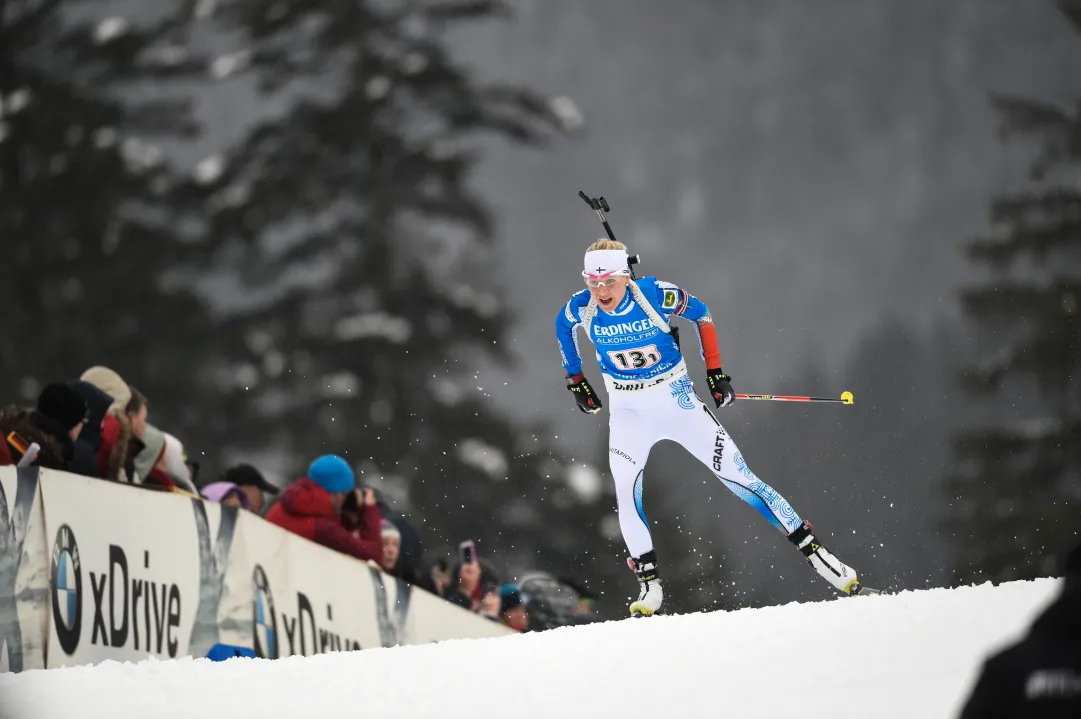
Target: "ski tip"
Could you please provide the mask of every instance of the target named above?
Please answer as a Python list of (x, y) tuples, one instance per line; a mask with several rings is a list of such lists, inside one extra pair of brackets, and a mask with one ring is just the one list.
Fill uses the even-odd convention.
[(852, 391), (845, 391), (841, 393), (840, 399), (842, 403), (850, 405), (854, 403)]

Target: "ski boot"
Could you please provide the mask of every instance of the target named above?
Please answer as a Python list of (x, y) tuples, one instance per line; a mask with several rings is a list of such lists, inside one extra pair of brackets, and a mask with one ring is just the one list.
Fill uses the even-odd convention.
[(787, 537), (800, 551), (819, 575), (826, 579), (838, 590), (849, 595), (860, 595), (881, 594), (879, 590), (861, 586), (856, 572), (838, 559), (814, 537), (812, 524), (805, 520), (801, 526)]
[(641, 586), (640, 594), (637, 600), (629, 605), (629, 609), (633, 617), (651, 616), (659, 613), (663, 599), (663, 592), (656, 567), (656, 551), (651, 551), (636, 559), (628, 558), (628, 565), (635, 573)]

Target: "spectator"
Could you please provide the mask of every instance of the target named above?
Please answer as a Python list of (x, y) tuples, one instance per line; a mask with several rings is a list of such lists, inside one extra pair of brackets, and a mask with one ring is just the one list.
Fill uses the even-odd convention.
[(135, 458), (144, 448), (142, 441), (133, 433), (130, 420), (126, 413), (126, 408), (131, 399), (131, 389), (116, 372), (108, 368), (97, 366), (89, 369), (80, 377), (81, 381), (89, 383), (113, 399), (101, 425), (101, 441), (98, 448), (99, 475), (110, 480), (136, 484), (141, 481), (135, 466)]
[(205, 499), (225, 505), (237, 506), (249, 511), (253, 511), (249, 498), (242, 488), (233, 483), (222, 481), (210, 484), (203, 488), (200, 493)]
[(395, 512), (382, 500), (377, 491), (376, 498), (382, 517), (392, 522), (398, 530), (400, 534), (399, 556), (397, 562), (395, 576), (400, 578), (412, 584), (418, 584), (418, 569), (423, 551), (420, 535), (404, 515)]
[(572, 578), (564, 577), (559, 580), (560, 583), (567, 586), (577, 594), (577, 600), (572, 610), (572, 614), (575, 619), (575, 623), (586, 623), (595, 619), (595, 613), (596, 594), (590, 590), (582, 583)]
[(530, 620), (530, 631), (540, 631), (562, 626), (586, 624), (593, 622), (597, 618), (591, 613), (592, 595), (572, 580), (566, 579), (557, 579), (547, 572), (533, 571), (523, 575), (518, 584), (526, 601), (526, 607)]
[(117, 372), (107, 367), (101, 366), (95, 366), (88, 369), (81, 375), (80, 379), (97, 387), (114, 399), (110, 410), (120, 414), (126, 414), (126, 408), (132, 397), (132, 392), (130, 387)]
[(106, 479), (128, 483), (137, 483), (137, 475), (135, 467), (135, 457), (143, 448), (142, 442), (132, 434), (130, 426), (123, 413), (117, 414), (111, 406), (103, 421), (101, 431), (101, 441), (98, 452), (99, 475)]
[(503, 624), (516, 631), (523, 632), (529, 628), (529, 616), (520, 589), (512, 584), (504, 584), (499, 588), (500, 606), (499, 619)]
[(129, 385), (128, 386), (131, 396), (125, 406), (124, 410), (130, 422), (133, 434), (137, 437), (142, 438), (147, 428), (148, 408), (148, 402), (144, 395), (135, 388)]
[(87, 408), (85, 400), (77, 393), (64, 384), (53, 383), (46, 386), (38, 398), (37, 409), (27, 412), (27, 419), (41, 431), (55, 440), (60, 452), (60, 461), (53, 468), (67, 471), (72, 468), (74, 457), (74, 440), (79, 436), (87, 416)]
[(480, 615), (497, 622), (501, 621), (500, 619), (502, 600), (499, 587), (492, 586), (488, 586), (481, 600), (478, 612)]
[(168, 433), (164, 433), (165, 443), (165, 451), (163, 461), (163, 469), (167, 476), (181, 489), (192, 494), (199, 494), (195, 485), (192, 470), (188, 462), (183, 444), (174, 436)]
[(417, 586), (437, 596), (444, 597), (446, 593), (446, 589), (450, 582), (450, 568), (445, 557), (440, 556), (434, 559), (426, 560), (417, 579)]
[(384, 517), (381, 521), (381, 535), (383, 551), (383, 558), (381, 564), (382, 569), (387, 573), (393, 576), (398, 576), (397, 572), (401, 543), (401, 533), (395, 524)]
[(493, 568), (475, 557), (472, 562), (458, 562), (452, 570), (443, 597), (448, 601), (474, 612), (478, 612), (481, 608), (482, 600), (488, 588), (498, 587), (499, 581)]
[(86, 402), (83, 397), (66, 385), (59, 383), (53, 383), (46, 386), (38, 398), (37, 409), (39, 413), (58, 422), (69, 439), (73, 441), (79, 436), (87, 420), (88, 411)]
[(341, 523), (354, 537), (365, 542), (378, 544), (382, 553), (381, 516), (373, 489), (369, 488), (357, 488), (347, 495), (342, 507), (341, 516)]
[(73, 454), (72, 471), (87, 476), (104, 477), (98, 456), (102, 441), (103, 425), (110, 406), (114, 401), (112, 397), (92, 384), (81, 380), (66, 383), (69, 387), (83, 398), (88, 409), (87, 420), (73, 446)]
[(31, 418), (31, 411), (14, 405), (0, 411), (0, 432), (2, 436), (0, 443), (0, 464), (18, 464), (35, 442), (39, 447), (36, 457), (29, 465), (59, 469), (63, 469), (65, 464), (64, 451), (55, 437), (41, 430)]
[(382, 563), (382, 543), (377, 534), (380, 520), (378, 507), (374, 503), (366, 504), (364, 496), (355, 499), (363, 507), (364, 523), (377, 531), (374, 539), (366, 539), (355, 536), (341, 524), (341, 511), (348, 495), (356, 496), (353, 471), (345, 460), (335, 455), (325, 455), (312, 462), (307, 476), (296, 481), (283, 492), (280, 500), (267, 513), (268, 521), (306, 538), (340, 552), (349, 554), (359, 559)]
[(987, 660), (977, 683), (961, 715), (961, 719), (1014, 719), (1033, 717), (1044, 719), (1072, 718), (1081, 717), (1081, 543), (1068, 554), (1062, 593), (1034, 622), (1029, 633), (1024, 639)]
[(177, 486), (164, 471), (165, 461), (165, 436), (163, 432), (152, 425), (147, 424), (142, 438), (132, 437), (132, 442), (139, 442), (142, 446), (134, 458), (135, 470), (137, 477), (136, 482), (154, 488), (171, 489)]
[(250, 511), (262, 515), (265, 504), (265, 494), (276, 495), (280, 492), (278, 488), (265, 479), (261, 472), (250, 464), (240, 464), (229, 467), (225, 472), (222, 481), (236, 485), (243, 491), (247, 498)]

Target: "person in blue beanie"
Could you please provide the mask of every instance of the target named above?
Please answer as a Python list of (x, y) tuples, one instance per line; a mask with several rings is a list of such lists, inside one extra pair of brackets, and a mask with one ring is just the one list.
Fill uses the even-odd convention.
[[(355, 487), (355, 474), (346, 459), (336, 455), (324, 455), (313, 461), (308, 470), (307, 476), (297, 480), (284, 491), (280, 500), (268, 512), (266, 518), (269, 522), (324, 546), (360, 559), (381, 563), (383, 551), (379, 529), (381, 521), (380, 511), (370, 490), (362, 491)], [(351, 494), (355, 497), (357, 507), (363, 517), (363, 526), (374, 528), (374, 532), (350, 532), (342, 523), (341, 512)]]
[(512, 584), (503, 584), (500, 588), (500, 621), (505, 625), (519, 632), (525, 632), (529, 625), (529, 616), (524, 598), (519, 587)]

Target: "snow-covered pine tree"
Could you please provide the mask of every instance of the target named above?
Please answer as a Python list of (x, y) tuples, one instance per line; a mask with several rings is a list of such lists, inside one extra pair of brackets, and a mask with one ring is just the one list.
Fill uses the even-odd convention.
[[(216, 61), (223, 73), (257, 85), (270, 111), (229, 149), (201, 164), (185, 194), (189, 223), (202, 227), (236, 295), (224, 318), (228, 336), (202, 349), (208, 363), (200, 381), (215, 388), (213, 404), (204, 408), (205, 430), (236, 451), (271, 452), (281, 470), (296, 478), (319, 453), (341, 453), (358, 469), (358, 483), (377, 487), (416, 527), (429, 548), (455, 549), (461, 539), (478, 539), (480, 554), (502, 566), (568, 569), (588, 561), (596, 531), (567, 521), (567, 508), (582, 504), (567, 487), (565, 462), (553, 456), (546, 431), (525, 427), (512, 408), (496, 408), (477, 370), (487, 362), (509, 361), (504, 334), (512, 322), (503, 293), (505, 285), (520, 293), (539, 277), (533, 268), (517, 267), (500, 278), (492, 210), (470, 185), (482, 139), (534, 144), (563, 131), (559, 105), (528, 89), (484, 81), (454, 57), (446, 33), (455, 23), (487, 21), (507, 9), (499, 2), (237, 0), (219, 5), (212, 16), (222, 39), (236, 44)], [(552, 386), (562, 389), (557, 363)]]
[(0, 262), (0, 289), (0, 402), (30, 402), (44, 383), (72, 377), (94, 363), (109, 364), (126, 374), (162, 408), (185, 397), (183, 349), (208, 331), (203, 307), (185, 289), (164, 287), (163, 274), (191, 259), (195, 247), (184, 243), (170, 219), (170, 197), (177, 176), (163, 147), (197, 132), (178, 84), (206, 73), (200, 58), (185, 46), (195, 0), (163, 1), (136, 20), (112, 14), (107, 4), (52, 0), (0, 0)]
[[(956, 467), (944, 486), (950, 505), (946, 528), (956, 551), (954, 574), (955, 581), (1002, 580), (1054, 574), (1060, 554), (1078, 539), (1081, 510), (1081, 95), (1065, 106), (1039, 100), (998, 96), (991, 99), (1006, 132), (1036, 143), (1040, 149), (1026, 190), (993, 198), (991, 205), (992, 232), (967, 244), (968, 257), (993, 273), (989, 280), (964, 292), (963, 307), (998, 351), (966, 374), (966, 384), (973, 392), (994, 393), (998, 400), (1019, 408), (1020, 419), (959, 434), (954, 441)], [(1081, 32), (1081, 1), (1061, 0), (1058, 5), (1075, 29)]]

